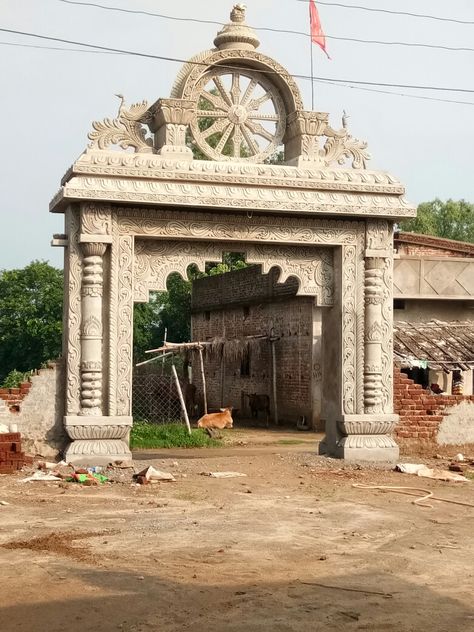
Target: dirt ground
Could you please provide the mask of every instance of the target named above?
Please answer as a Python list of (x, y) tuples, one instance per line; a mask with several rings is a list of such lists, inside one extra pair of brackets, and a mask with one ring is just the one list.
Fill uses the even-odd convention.
[[(315, 435), (254, 433), (243, 430), (230, 447), (208, 450), (136, 452), (137, 467), (149, 464), (174, 473), (177, 482), (138, 486), (130, 482), (130, 471), (123, 471), (122, 481), (91, 488), (67, 483), (20, 482), (22, 475), (0, 476), (0, 500), (10, 504), (0, 506), (0, 628), (2, 632), (110, 632), (168, 632), (182, 630), (209, 632), (343, 630), (453, 632), (474, 630), (473, 588), (474, 550), (472, 543), (473, 508), (433, 501), (431, 509), (413, 505), (410, 495), (355, 488), (353, 484), (406, 485), (426, 488), (445, 498), (474, 503), (474, 483), (455, 484), (417, 478), (380, 468), (352, 465), (315, 455)], [(217, 480), (201, 474), (225, 469), (245, 473), (246, 477)], [(439, 467), (443, 460), (431, 461)]]

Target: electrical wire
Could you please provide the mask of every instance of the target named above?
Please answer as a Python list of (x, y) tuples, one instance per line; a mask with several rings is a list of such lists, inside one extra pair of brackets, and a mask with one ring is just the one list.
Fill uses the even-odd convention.
[[(474, 102), (461, 101), (457, 100), (447, 99), (395, 92), (387, 90), (382, 90), (370, 88), (366, 88), (345, 83), (340, 84), (330, 80), (314, 79), (315, 83), (319, 83), (332, 86), (352, 89), (389, 95), (415, 99), (420, 99), (444, 103), (448, 103), (474, 106)], [(7, 42), (0, 41), (0, 46), (4, 45), (9, 46), (58, 51), (70, 52), (107, 54), (116, 55), (126, 55), (126, 53), (92, 50), (77, 49), (62, 47), (55, 47)]]
[[(470, 21), (453, 18), (449, 18), (427, 14), (421, 14), (409, 12), (377, 8), (358, 5), (351, 5), (335, 2), (329, 2), (321, 0), (316, 0), (317, 4), (334, 7), (372, 12), (393, 15), (398, 15), (417, 18), (428, 19), (438, 21), (467, 25), (474, 25), (474, 21)], [(309, 3), (310, 0), (296, 0), (300, 2)]]
[(366, 88), (361, 86), (357, 86), (349, 84), (341, 84), (328, 80), (315, 80), (315, 83), (319, 83), (333, 86), (354, 89), (363, 91), (383, 94), (408, 98), (426, 100), (438, 102), (474, 106), (474, 102), (460, 101), (459, 100), (443, 99), (435, 97), (431, 97), (420, 95), (408, 94), (372, 88)]
[(7, 46), (19, 47), (37, 49), (51, 50), (55, 51), (78, 52), (93, 54), (123, 55), (123, 53), (114, 52), (110, 51), (94, 50), (77, 49), (71, 48), (46, 46), (26, 44), (20, 43), (8, 42), (0, 41), (0, 45)]
[[(209, 63), (189, 60), (173, 57), (163, 56), (98, 45), (67, 39), (20, 31), (12, 29), (0, 28), (0, 32), (25, 36), (45, 40), (58, 42), (100, 50), (165, 61), (195, 65), (203, 67), (209, 67)], [(474, 89), (442, 87), (438, 86), (426, 86), (410, 84), (401, 84), (382, 82), (376, 82), (347, 79), (337, 79), (329, 77), (312, 77), (308, 75), (292, 74), (293, 77), (302, 80), (310, 81), (314, 80), (323, 81), (328, 81), (339, 84), (347, 83), (365, 86), (388, 87), (410, 89), (447, 92), (456, 92), (474, 94)], [(240, 66), (236, 64), (220, 64), (214, 64), (220, 68), (232, 70), (248, 70), (248, 68)], [(278, 71), (262, 70), (258, 72), (267, 75), (279, 75)]]
[[(219, 26), (223, 26), (222, 22), (186, 17), (186, 18), (161, 14), (145, 11), (120, 8), (107, 6), (95, 3), (82, 2), (77, 0), (60, 0), (58, 1), (70, 5), (74, 5), (97, 8), (105, 10), (123, 13), (143, 15), (167, 20), (184, 22), (208, 24)], [(326, 34), (326, 38), (331, 40), (344, 41), (366, 44), (390, 46), (397, 46), (423, 48), (434, 49), (458, 52), (474, 52), (474, 48), (470, 47), (458, 47), (434, 44), (427, 44), (416, 42), (374, 40), (330, 35)], [(280, 29), (268, 27), (251, 27), (258, 31), (263, 31), (297, 35), (309, 38), (311, 34), (301, 31)], [(308, 0), (298, 0), (306, 2)]]
[[(401, 97), (426, 100), (444, 103), (448, 103), (474, 106), (474, 102), (463, 101), (418, 95), (395, 92), (387, 90), (382, 90), (357, 86), (346, 83), (336, 83), (332, 80), (314, 79), (315, 83), (319, 83), (336, 87), (346, 88)], [(38, 49), (69, 52), (92, 53), (118, 55), (126, 55), (126, 53), (111, 52), (107, 51), (91, 50), (77, 49), (62, 47), (56, 47), (24, 44), (20, 43), (4, 42), (0, 41), (0, 45)]]

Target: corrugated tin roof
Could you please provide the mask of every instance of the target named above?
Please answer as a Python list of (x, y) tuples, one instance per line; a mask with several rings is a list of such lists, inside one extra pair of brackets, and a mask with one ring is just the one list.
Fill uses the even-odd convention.
[(464, 321), (443, 322), (436, 320), (422, 323), (394, 322), (394, 360), (405, 366), (412, 366), (417, 363), (422, 362), (431, 369), (448, 371), (459, 370), (468, 370), (474, 367), (474, 322)]

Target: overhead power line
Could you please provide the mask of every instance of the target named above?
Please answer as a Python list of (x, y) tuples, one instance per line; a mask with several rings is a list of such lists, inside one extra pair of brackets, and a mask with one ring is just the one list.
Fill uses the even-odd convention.
[[(156, 13), (140, 10), (125, 9), (118, 7), (107, 6), (96, 3), (84, 2), (77, 0), (58, 0), (61, 2), (70, 5), (75, 5), (95, 8), (122, 13), (142, 15), (162, 19), (174, 21), (194, 23), (210, 24), (223, 27), (223, 23), (204, 19), (187, 17), (186, 18)], [(474, 48), (461, 46), (450, 46), (438, 44), (429, 44), (418, 42), (388, 41), (382, 40), (374, 40), (330, 35), (326, 34), (327, 39), (374, 45), (410, 47), (434, 49), (458, 52), (474, 52)], [(306, 38), (310, 37), (308, 32), (267, 27), (251, 27), (258, 31), (263, 31), (272, 32), (302, 36)], [(308, 0), (299, 0), (306, 2)]]
[[(358, 5), (351, 5), (335, 2), (329, 2), (320, 0), (316, 0), (318, 5), (322, 5), (347, 9), (386, 14), (392, 15), (396, 15), (440, 21), (466, 25), (474, 25), (474, 21), (464, 20), (454, 18), (450, 18), (426, 14), (422, 14), (410, 12), (400, 11), (370, 7)], [(296, 1), (307, 3), (310, 1), (308, 0), (298, 0)]]
[[(403, 93), (353, 85), (349, 83), (340, 83), (327, 79), (313, 79), (317, 83), (338, 87), (382, 94), (414, 99), (419, 99), (445, 103), (474, 106), (474, 102), (471, 102), (412, 94)], [(89, 54), (103, 54), (127, 56), (127, 53), (87, 49), (38, 45), (33, 45), (21, 43), (5, 42), (0, 42), (0, 46), (2, 45), (33, 49), (58, 51), (65, 52), (75, 52)]]
[(378, 89), (352, 85), (348, 83), (335, 83), (330, 80), (325, 80), (315, 79), (316, 83), (338, 87), (353, 89), (369, 92), (401, 97), (447, 103), (474, 106), (474, 102), (460, 101), (461, 100), (444, 99), (436, 97), (432, 97), (421, 95), (409, 94)]
[[(11, 29), (0, 28), (1, 32), (63, 43), (95, 49), (103, 51), (107, 51), (145, 58), (195, 65), (203, 67), (209, 67), (208, 63), (166, 56), (157, 55), (87, 43), (73, 40), (48, 36)], [(442, 86), (427, 86), (411, 84), (400, 84), (384, 82), (376, 82), (348, 79), (339, 79), (328, 77), (312, 77), (308, 75), (295, 74), (291, 73), (293, 77), (302, 80), (312, 81), (310, 80), (329, 81), (335, 83), (347, 83), (364, 86), (387, 87), (432, 91), (451, 92), (474, 94), (474, 89), (460, 88), (453, 88)], [(214, 66), (231, 70), (248, 70), (248, 68), (234, 64), (225, 64), (219, 63)], [(267, 75), (279, 75), (278, 71), (262, 70), (258, 72)]]
[(38, 45), (20, 43), (12, 42), (8, 42), (0, 41), (0, 45), (5, 46), (10, 46), (24, 48), (40, 49), (47, 50), (60, 51), (77, 52), (89, 54), (100, 54), (119, 55), (123, 55), (123, 53), (108, 51), (87, 49), (59, 47)]

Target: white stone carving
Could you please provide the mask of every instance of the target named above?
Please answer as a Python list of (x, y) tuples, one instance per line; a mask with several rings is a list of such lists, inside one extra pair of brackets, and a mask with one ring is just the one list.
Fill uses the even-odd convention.
[(246, 246), (246, 262), (261, 264), (263, 273), (268, 273), (272, 267), (278, 267), (281, 272), (278, 282), (283, 283), (290, 277), (296, 278), (299, 282), (298, 295), (314, 296), (318, 306), (332, 306), (334, 302), (334, 273), (333, 248), (318, 248), (278, 246), (254, 246)]
[(118, 317), (117, 346), (117, 384), (116, 405), (117, 415), (131, 415), (132, 358), (133, 326), (133, 236), (121, 236), (118, 240), (118, 275), (119, 281), (117, 311), (116, 317)]
[[(333, 350), (340, 359), (340, 374), (329, 407), (331, 452), (347, 458), (395, 459), (399, 450), (388, 435), (397, 419), (392, 412), (392, 285), (393, 269), (392, 230), (395, 219), (415, 216), (415, 208), (403, 198), (404, 187), (388, 173), (366, 170), (367, 146), (349, 135), (346, 114), (340, 131), (330, 127), (328, 113), (305, 112), (299, 90), (291, 75), (275, 61), (256, 51), (259, 39), (246, 23), (244, 7), (236, 4), (230, 22), (216, 36), (217, 49), (196, 55), (179, 73), (170, 99), (161, 99), (149, 108), (146, 102), (126, 108), (122, 99), (117, 117), (92, 124), (91, 145), (64, 176), (61, 189), (49, 205), (53, 212), (66, 212), (66, 308), (67, 400), (65, 426), (73, 441), (65, 457), (76, 462), (108, 461), (131, 455), (125, 442), (131, 425), (133, 300), (147, 300), (149, 291), (165, 288), (167, 274), (177, 271), (185, 275), (188, 264), (219, 260), (223, 250), (245, 251), (249, 262), (262, 264), (264, 272), (278, 265), (281, 281), (296, 276), (300, 294), (315, 296), (318, 305), (334, 305), (339, 339)], [(189, 126), (196, 144), (215, 161), (195, 161), (185, 141)], [(287, 165), (260, 164), (282, 141), (285, 145)], [(352, 169), (340, 167), (349, 159)], [(148, 137), (147, 125), (155, 137)]]
[(227, 160), (259, 163), (278, 149), (283, 139), (286, 123), (286, 115), (285, 106), (275, 85), (263, 75), (252, 70), (217, 69), (210, 69), (195, 85), (191, 98), (196, 104), (196, 113), (191, 123), (191, 131), (195, 142), (205, 155), (216, 160)]
[(81, 205), (81, 234), (100, 235), (110, 235), (111, 231), (111, 207), (103, 204), (99, 205), (92, 203), (86, 203)]
[(365, 271), (365, 344), (364, 391), (365, 410), (368, 414), (379, 413), (383, 412), (382, 399), (382, 313), (383, 291), (382, 285), (383, 273), (381, 267), (382, 261), (378, 259), (367, 259)]
[(77, 209), (69, 208), (66, 213), (66, 230), (68, 235), (67, 262), (65, 278), (66, 294), (65, 292), (67, 326), (65, 351), (67, 355), (66, 374), (66, 413), (70, 415), (78, 414), (80, 407), (80, 372), (81, 352), (80, 341), (81, 305), (82, 260), (79, 243), (79, 233), (80, 229), (79, 214)]
[[(245, 67), (259, 71), (266, 71), (269, 75), (278, 74), (276, 80), (280, 89), (280, 95), (284, 102), (286, 111), (291, 112), (298, 110), (303, 110), (303, 103), (299, 89), (293, 78), (284, 67), (274, 60), (254, 50), (245, 50), (241, 48), (230, 48), (232, 49), (219, 50), (201, 54), (199, 64), (190, 63), (186, 70), (187, 74), (173, 89), (171, 94), (172, 98), (179, 98), (188, 99), (192, 98), (195, 86), (207, 69), (213, 67), (235, 65), (240, 68)], [(190, 62), (196, 61), (193, 57)]]
[(192, 212), (181, 212), (160, 210), (159, 215), (152, 209), (120, 207), (116, 210), (119, 215), (118, 230), (122, 235), (134, 235), (140, 237), (179, 238), (191, 241), (209, 239), (224, 242), (252, 242), (272, 244), (315, 245), (339, 245), (356, 244), (359, 234), (364, 234), (364, 223), (360, 221), (339, 221), (322, 219), (275, 217), (264, 217), (256, 215), (251, 218), (243, 214), (207, 214)]
[(343, 387), (343, 409), (346, 414), (355, 413), (357, 409), (356, 406), (356, 347), (357, 334), (356, 301), (357, 267), (356, 262), (357, 249), (355, 245), (352, 245), (343, 247), (342, 304), (342, 321), (343, 353), (342, 379)]
[[(135, 241), (134, 296), (136, 302), (145, 302), (149, 300), (149, 291), (166, 291), (166, 280), (169, 274), (177, 272), (187, 279), (186, 271), (190, 264), (196, 264), (202, 272), (206, 262), (221, 261), (224, 249), (222, 244), (215, 242), (144, 241)], [(334, 290), (332, 249), (300, 247), (266, 246), (239, 243), (239, 249), (244, 250), (247, 263), (261, 264), (263, 273), (268, 273), (272, 267), (277, 267), (282, 271), (278, 282), (283, 283), (291, 276), (299, 281), (298, 295), (316, 296), (318, 305), (327, 306), (332, 305)]]
[(99, 200), (113, 202), (127, 202), (179, 206), (259, 210), (287, 212), (295, 211), (317, 215), (347, 215), (392, 217), (396, 218), (413, 216), (415, 210), (402, 197), (377, 194), (367, 195), (348, 192), (338, 192), (328, 193), (317, 190), (298, 190), (292, 189), (236, 185), (232, 187), (227, 185), (166, 182), (154, 180), (141, 180), (119, 179), (107, 177), (74, 177), (63, 187), (60, 198), (63, 204), (65, 200)]
[[(320, 166), (329, 167), (334, 164), (344, 165), (347, 160), (351, 160), (352, 169), (365, 169), (370, 156), (367, 150), (367, 144), (352, 137), (345, 127), (336, 131), (329, 124), (329, 113), (319, 112), (298, 111), (289, 115), (285, 140), (285, 157), (288, 164), (299, 166)], [(327, 138), (321, 148), (321, 138)]]
[(313, 189), (317, 183), (318, 190), (346, 190), (373, 193), (385, 193), (399, 196), (404, 194), (405, 188), (396, 178), (385, 172), (366, 170), (319, 168), (309, 164), (298, 168), (292, 166), (226, 162), (216, 162), (197, 160), (192, 162), (166, 159), (154, 154), (135, 154), (93, 150), (87, 149), (74, 164), (70, 174), (99, 174), (139, 178), (211, 182), (231, 184), (237, 183), (251, 185), (283, 187), (295, 186), (299, 189)]
[(102, 415), (102, 340), (103, 336), (102, 317), (103, 260), (107, 245), (97, 242), (80, 243), (83, 253), (82, 295), (81, 352), (81, 405), (80, 414), (89, 416), (94, 415)]
[[(383, 271), (382, 284), (383, 300), (381, 305), (382, 311), (382, 333), (381, 352), (382, 374), (382, 408), (385, 413), (391, 413), (393, 409), (393, 261), (393, 257), (384, 257), (382, 271)], [(391, 226), (389, 226), (389, 231), (391, 235)]]
[(88, 136), (91, 141), (89, 147), (96, 147), (100, 149), (104, 149), (111, 145), (117, 145), (123, 149), (133, 148), (137, 152), (152, 152), (152, 138), (146, 138), (146, 131), (142, 124), (148, 120), (146, 116), (148, 109), (148, 103), (145, 101), (133, 105), (128, 108), (125, 107), (125, 101), (123, 95), (117, 95), (121, 102), (119, 108), (117, 117), (114, 119), (107, 118), (102, 121), (96, 121), (92, 123), (94, 131), (90, 132)]

